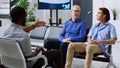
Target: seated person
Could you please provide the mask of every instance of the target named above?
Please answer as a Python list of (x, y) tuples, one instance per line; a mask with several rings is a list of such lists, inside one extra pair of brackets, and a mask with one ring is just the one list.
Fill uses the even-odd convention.
[(93, 54), (96, 53), (101, 53), (105, 51), (105, 48), (106, 44), (114, 44), (117, 38), (116, 31), (114, 26), (108, 22), (110, 18), (109, 10), (106, 8), (99, 8), (97, 15), (97, 19), (99, 22), (97, 24), (93, 25), (88, 34), (88, 39), (87, 39), (89, 44), (88, 44), (81, 42), (76, 42), (70, 43), (68, 47), (66, 61), (65, 68), (71, 68), (73, 57), (74, 53), (77, 52), (86, 52), (86, 56), (85, 61), (84, 68), (90, 68), (91, 62), (92, 62)]
[[(18, 41), (21, 46), (21, 48), (26, 59), (29, 58), (33, 57), (38, 56), (39, 51), (40, 53), (41, 47), (38, 47), (38, 45), (32, 53), (32, 51), (30, 41), (30, 39), (27, 33), (25, 32), (28, 32), (36, 27), (43, 26), (45, 25), (45, 22), (37, 20), (36, 21), (35, 23), (29, 26), (22, 29), (22, 26), (25, 25), (27, 14), (24, 8), (17, 6), (13, 8), (10, 13), (11, 19), (12, 22), (10, 24), (6, 29), (3, 35), (4, 38), (8, 38), (13, 39)], [(48, 64), (54, 63), (55, 64), (55, 68), (62, 68), (61, 57), (59, 52), (54, 50), (55, 51), (44, 51), (43, 54), (45, 54), (47, 56), (48, 60)], [(35, 63), (32, 68), (37, 68), (35, 67), (40, 68), (41, 68), (42, 65)], [(42, 60), (38, 59), (39, 60), (41, 61)], [(36, 61), (39, 63), (40, 63), (40, 62)], [(41, 63), (41, 64), (43, 63), (42, 61)]]
[[(45, 47), (48, 49), (53, 49), (51, 48), (56, 49), (54, 48), (59, 49), (60, 49), (63, 60), (63, 65), (65, 65), (66, 56), (68, 44), (71, 42), (81, 42), (85, 40), (86, 36), (86, 25), (85, 21), (84, 21), (80, 19), (79, 18), (80, 14), (80, 10), (81, 10), (80, 6), (76, 5), (74, 5), (71, 9), (71, 18), (67, 21), (65, 22), (62, 30), (59, 37), (59, 41), (57, 41), (51, 40), (46, 42), (48, 43), (45, 43)], [(47, 44), (49, 45), (46, 45)]]

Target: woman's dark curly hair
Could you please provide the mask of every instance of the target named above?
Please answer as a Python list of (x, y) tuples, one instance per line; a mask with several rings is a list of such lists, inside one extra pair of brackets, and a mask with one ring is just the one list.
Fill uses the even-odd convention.
[(98, 9), (101, 10), (102, 10), (103, 14), (107, 15), (106, 16), (105, 20), (106, 22), (110, 20), (110, 14), (108, 9), (103, 7)]

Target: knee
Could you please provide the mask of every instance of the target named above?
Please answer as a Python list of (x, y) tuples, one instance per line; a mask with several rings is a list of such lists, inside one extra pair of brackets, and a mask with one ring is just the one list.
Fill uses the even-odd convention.
[(86, 47), (86, 52), (89, 53), (89, 52), (93, 52), (93, 48), (94, 50), (93, 46), (89, 45)]
[(68, 47), (69, 43), (64, 42), (60, 44), (60, 48), (65, 49)]
[(73, 49), (74, 47), (74, 43), (71, 43), (68, 45), (68, 49)]

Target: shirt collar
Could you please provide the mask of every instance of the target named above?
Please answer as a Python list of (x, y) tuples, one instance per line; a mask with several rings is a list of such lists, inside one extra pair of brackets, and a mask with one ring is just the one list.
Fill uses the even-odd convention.
[[(76, 22), (80, 21), (79, 17), (78, 19), (74, 21), (75, 23)], [(70, 22), (71, 20), (73, 23), (72, 18), (70, 18)]]
[[(111, 24), (109, 22), (105, 22), (104, 25), (105, 26)], [(98, 27), (100, 26), (100, 22), (95, 26)]]
[(11, 26), (12, 25), (16, 27), (21, 28), (21, 26), (15, 23), (11, 22)]

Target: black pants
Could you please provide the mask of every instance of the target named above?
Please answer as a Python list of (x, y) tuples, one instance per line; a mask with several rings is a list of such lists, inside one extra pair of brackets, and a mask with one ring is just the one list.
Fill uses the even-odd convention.
[(44, 59), (43, 58), (39, 58), (33, 65), (32, 68), (42, 68), (42, 67), (44, 64)]
[(65, 66), (66, 60), (67, 50), (69, 43), (65, 42), (62, 42), (60, 46), (60, 50), (62, 57), (63, 62), (63, 66)]
[(46, 40), (44, 43), (44, 47), (48, 49), (48, 50), (55, 49), (60, 49), (60, 44), (62, 43), (58, 40)]
[[(56, 49), (52, 50), (43, 51), (43, 55), (44, 55), (47, 57), (48, 61), (48, 66), (51, 66), (53, 68), (63, 68), (63, 65), (60, 52), (59, 50), (54, 50)], [(39, 59), (38, 59), (36, 63), (31, 67), (33, 68), (41, 68), (44, 64), (44, 60), (45, 59), (41, 58)]]
[(49, 50), (42, 53), (47, 57), (48, 61), (48, 65), (51, 66), (53, 67), (51, 68), (63, 68), (63, 65), (60, 52), (59, 50), (53, 49), (54, 50)]
[(44, 47), (48, 49), (49, 50), (53, 49), (57, 49), (60, 50), (62, 62), (63, 62), (63, 66), (65, 66), (66, 61), (66, 57), (68, 45), (70, 43), (65, 42), (61, 42), (58, 40), (46, 40), (44, 43)]

